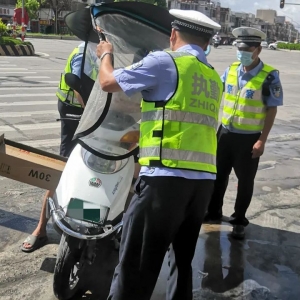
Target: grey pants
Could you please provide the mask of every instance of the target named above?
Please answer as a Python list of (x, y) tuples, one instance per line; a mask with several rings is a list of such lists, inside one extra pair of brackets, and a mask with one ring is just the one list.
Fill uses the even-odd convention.
[(192, 270), (191, 265), (201, 225), (212, 193), (214, 180), (191, 180), (178, 177), (152, 177), (142, 176), (137, 181), (135, 188), (135, 194), (124, 217), (124, 227), (121, 241), (119, 263), (115, 270), (108, 300), (150, 300), (166, 253), (169, 249), (169, 259), (170, 273), (168, 279), (167, 300), (192, 300)]

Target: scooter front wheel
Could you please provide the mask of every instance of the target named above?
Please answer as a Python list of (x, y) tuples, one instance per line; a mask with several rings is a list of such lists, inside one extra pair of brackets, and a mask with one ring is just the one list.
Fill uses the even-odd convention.
[(66, 300), (70, 299), (75, 296), (83, 295), (84, 291), (80, 287), (82, 286), (81, 281), (83, 280), (84, 264), (80, 266), (80, 260), (82, 252), (84, 248), (80, 249), (79, 246), (80, 241), (63, 233), (61, 237), (60, 244), (58, 250), (57, 258), (54, 271), (53, 290), (56, 297), (60, 300)]

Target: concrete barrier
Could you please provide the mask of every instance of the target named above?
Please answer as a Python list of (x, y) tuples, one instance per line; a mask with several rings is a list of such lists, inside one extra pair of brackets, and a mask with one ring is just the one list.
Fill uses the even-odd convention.
[(31, 56), (35, 55), (35, 51), (33, 45), (0, 45), (0, 56)]

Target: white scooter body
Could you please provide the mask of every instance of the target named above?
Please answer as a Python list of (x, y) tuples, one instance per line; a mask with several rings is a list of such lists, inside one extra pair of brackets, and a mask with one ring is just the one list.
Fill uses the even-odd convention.
[[(118, 216), (124, 209), (125, 203), (128, 195), (132, 180), (134, 171), (134, 161), (133, 157), (124, 160), (126, 165), (117, 172), (113, 174), (102, 174), (89, 168), (84, 161), (84, 156), (93, 155), (83, 148), (78, 144), (72, 152), (65, 167), (55, 194), (57, 204), (62, 207), (65, 213), (67, 213), (67, 208), (72, 198), (80, 199), (90, 203), (90, 207), (99, 207), (101, 213), (101, 207), (105, 208), (109, 208), (108, 220), (112, 220)], [(116, 161), (115, 164), (121, 164), (121, 161)], [(101, 219), (105, 217), (102, 212)], [(95, 182), (93, 185), (93, 179), (96, 179)]]
[[(74, 237), (81, 239), (100, 239), (121, 228), (122, 224), (115, 227), (105, 224), (109, 224), (115, 219), (123, 213), (126, 201), (130, 190), (134, 172), (134, 158), (131, 156), (125, 159), (116, 161), (103, 159), (94, 155), (85, 149), (78, 143), (69, 157), (54, 195), (49, 201), (50, 208), (53, 220), (60, 230)], [(89, 146), (102, 152), (107, 152), (123, 154), (125, 149), (112, 145), (115, 141), (117, 145), (120, 140), (127, 132), (139, 130), (139, 124), (134, 124), (125, 130), (117, 132), (108, 130), (100, 127), (95, 132), (93, 136), (89, 138)], [(75, 224), (80, 224), (81, 230), (77, 233), (74, 227), (71, 230), (62, 220), (75, 222)], [(83, 210), (90, 210), (98, 210), (99, 214), (90, 218), (84, 216)], [(82, 234), (90, 227), (98, 227), (99, 231), (94, 235), (90, 235)], [(81, 208), (71, 209), (73, 200), (81, 203)], [(107, 144), (103, 138), (98, 139), (96, 135), (103, 136), (108, 136)]]

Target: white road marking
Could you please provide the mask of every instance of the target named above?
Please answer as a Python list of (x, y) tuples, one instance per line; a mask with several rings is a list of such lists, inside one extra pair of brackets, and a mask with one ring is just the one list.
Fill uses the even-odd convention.
[[(51, 77), (47, 76), (25, 76), (21, 78), (24, 79), (36, 79), (34, 78), (39, 79), (46, 79)], [(6, 77), (0, 77), (0, 79), (7, 79), (7, 75)]]
[(17, 97), (15, 98), (24, 97), (41, 97), (54, 96), (53, 93), (39, 93), (37, 94), (12, 94), (0, 95), (0, 98), (10, 98)]
[(49, 57), (50, 55), (46, 53), (40, 52), (35, 52), (35, 55), (45, 57)]
[[(26, 86), (18, 85), (18, 87), (22, 87), (22, 90), (28, 90), (26, 89), (35, 90), (42, 90), (40, 89), (47, 90), (53, 90), (54, 92), (53, 96), (54, 95), (56, 90), (57, 90), (57, 86), (52, 86), (42, 87), (40, 86), (38, 87), (34, 85), (33, 86), (29, 86), (27, 83)], [(0, 87), (0, 93), (1, 95), (1, 91), (15, 91), (16, 89), (16, 87), (9, 87), (3, 86), (5, 87)]]
[(0, 68), (0, 71), (5, 71), (14, 70), (18, 70), (22, 71), (25, 70), (29, 70), (26, 68)]
[[(36, 74), (37, 72), (28, 71), (24, 72), (26, 71), (1, 71), (1, 74)], [(58, 73), (59, 71), (61, 74), (61, 70), (59, 69), (40, 69), (39, 72), (40, 73), (46, 72), (44, 73), (54, 72)]]
[[(12, 85), (16, 84), (21, 87), (22, 87), (22, 84), (26, 84), (27, 85), (31, 83), (21, 82), (19, 80), (17, 81), (6, 81), (1, 83), (0, 85)], [(41, 84), (45, 83), (43, 84), (57, 84), (60, 82), (58, 81), (41, 81), (33, 80), (35, 81), (30, 84), (34, 84), (33, 85), (37, 83)], [(41, 87), (40, 88), (41, 90)]]
[(18, 131), (16, 129), (20, 130), (21, 131), (35, 130), (52, 129), (60, 128), (61, 125), (60, 122), (52, 122), (50, 123), (39, 123), (31, 124), (17, 125), (13, 125), (13, 127), (12, 127), (8, 125), (4, 125), (0, 126), (0, 132), (2, 133)]
[(5, 102), (1, 103), (0, 101), (0, 107), (7, 106), (23, 106), (40, 105), (48, 105), (57, 104), (57, 100), (55, 101), (32, 101), (16, 102)]
[(57, 114), (58, 118), (59, 116), (58, 110), (45, 110), (43, 111), (32, 111), (14, 112), (6, 112), (0, 113), (0, 118), (7, 118), (24, 117), (28, 117), (36, 115), (50, 115)]
[(30, 72), (16, 71), (1, 71), (1, 74), (35, 74), (38, 72)]
[(61, 139), (57, 138), (59, 139), (50, 139), (42, 140), (24, 141), (20, 141), (18, 142), (32, 147), (39, 148), (44, 147), (48, 147), (59, 146), (61, 141)]

